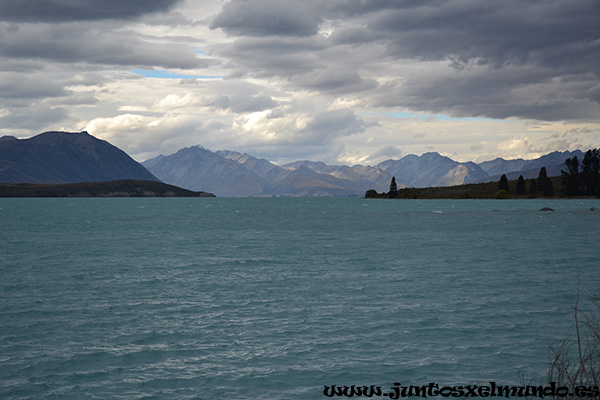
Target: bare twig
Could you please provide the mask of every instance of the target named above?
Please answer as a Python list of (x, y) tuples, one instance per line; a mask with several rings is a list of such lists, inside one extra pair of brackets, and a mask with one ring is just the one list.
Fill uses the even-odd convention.
[[(550, 347), (550, 365), (548, 373), (548, 382), (555, 382), (559, 386), (566, 386), (572, 388), (579, 386), (593, 387), (600, 384), (600, 320), (596, 317), (593, 318), (580, 310), (580, 276), (578, 276), (577, 295), (574, 311), (576, 334), (576, 340), (578, 355), (577, 360), (570, 355), (570, 349), (573, 344), (573, 340), (569, 338), (565, 339), (556, 345)], [(600, 304), (595, 298), (594, 302), (600, 309)]]

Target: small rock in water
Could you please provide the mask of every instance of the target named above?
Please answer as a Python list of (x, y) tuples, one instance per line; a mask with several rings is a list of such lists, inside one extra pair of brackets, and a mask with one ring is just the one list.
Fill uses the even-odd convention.
[(540, 211), (555, 211), (555, 209), (548, 207), (544, 207), (539, 210)]

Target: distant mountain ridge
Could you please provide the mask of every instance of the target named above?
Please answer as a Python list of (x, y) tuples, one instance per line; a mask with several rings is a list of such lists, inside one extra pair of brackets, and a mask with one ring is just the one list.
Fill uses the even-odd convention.
[(554, 152), (534, 160), (505, 160), (500, 158), (478, 164), (473, 162), (458, 162), (434, 152), (425, 153), (420, 156), (408, 155), (398, 160), (387, 160), (374, 166), (333, 166), (320, 162), (301, 160), (279, 166), (268, 161), (243, 153), (227, 150), (213, 152), (198, 145), (182, 149), (169, 156), (162, 155), (141, 163), (163, 181), (192, 190), (207, 190), (219, 196), (362, 196), (369, 188), (380, 192), (387, 191), (393, 175), (396, 179), (398, 188), (411, 187), (451, 186), (477, 182), (499, 180), (501, 174), (506, 174), (511, 179), (516, 179), (521, 173), (526, 178), (537, 177), (542, 166), (547, 168), (549, 176), (557, 176), (564, 167), (564, 160), (574, 156), (583, 157), (582, 151), (566, 152)]
[(148, 181), (159, 181), (156, 177), (123, 151), (105, 141), (96, 138), (85, 132), (74, 133), (66, 132), (46, 132), (28, 139), (19, 139), (5, 136), (0, 139), (0, 182), (13, 183), (63, 183), (102, 182), (126, 179)]
[(472, 181), (473, 183), (488, 182), (498, 180), (502, 174), (505, 174), (509, 180), (518, 179), (519, 175), (523, 175), (525, 179), (537, 178), (542, 167), (546, 168), (548, 176), (559, 176), (565, 167), (564, 161), (568, 158), (576, 157), (581, 161), (585, 154), (579, 150), (573, 151), (553, 152), (533, 160), (504, 160), (500, 158), (479, 164), (488, 174), (488, 176)]
[[(302, 167), (306, 167), (318, 173), (331, 175), (339, 179), (347, 180), (355, 182), (362, 186), (371, 186), (383, 189), (388, 188), (391, 180), (391, 175), (380, 168), (368, 166), (356, 165), (351, 167), (347, 166), (334, 166), (328, 165), (322, 162), (315, 162), (303, 160), (283, 165), (286, 170), (293, 170)], [(408, 185), (400, 180), (399, 180), (398, 187), (404, 187)]]
[(387, 172), (391, 175), (413, 187), (450, 186), (463, 184), (487, 176), (486, 172), (482, 170), (480, 166), (472, 162), (460, 163), (435, 152), (429, 152), (420, 156), (412, 155), (408, 155), (398, 160), (386, 160), (376, 166)]
[[(162, 155), (142, 163), (148, 170), (164, 181), (191, 190), (202, 188), (219, 196), (354, 196), (365, 194), (365, 188), (383, 182), (389, 186), (390, 176), (383, 172), (385, 179), (379, 177), (379, 182), (360, 180), (360, 169), (356, 169), (355, 174), (348, 174), (344, 177), (338, 177), (331, 173), (322, 173), (318, 168), (301, 165), (294, 167), (278, 166), (268, 161), (233, 151), (221, 151), (213, 152), (200, 146), (191, 146), (168, 156)], [(360, 167), (368, 171), (374, 167)], [(338, 167), (343, 170), (351, 167)]]

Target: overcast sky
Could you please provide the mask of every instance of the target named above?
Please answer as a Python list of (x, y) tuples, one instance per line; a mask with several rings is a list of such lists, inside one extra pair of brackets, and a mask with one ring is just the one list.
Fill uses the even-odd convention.
[(533, 158), (555, 150), (584, 150), (600, 146), (600, 0), (240, 0), (222, 1), (186, 0), (0, 0), (0, 134), (25, 138), (49, 130), (86, 131), (119, 147), (139, 161), (197, 144), (213, 150), (232, 149), (280, 163), (301, 159), (321, 160), (331, 164), (375, 164), (386, 159), (435, 151), (460, 161), (505, 158)]

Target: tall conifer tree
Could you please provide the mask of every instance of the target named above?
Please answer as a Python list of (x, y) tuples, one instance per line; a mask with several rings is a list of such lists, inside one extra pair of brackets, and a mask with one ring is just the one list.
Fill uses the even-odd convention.
[(552, 180), (548, 178), (546, 180), (545, 186), (543, 191), (543, 195), (546, 197), (552, 197), (554, 194), (554, 190), (552, 182)]
[(542, 192), (543, 193), (545, 189), (546, 184), (548, 180), (547, 172), (545, 167), (541, 167), (538, 177), (537, 184), (537, 190)]
[(395, 178), (393, 176), (390, 184), (389, 197), (391, 198), (395, 198), (397, 195), (397, 186)]
[(500, 179), (498, 186), (498, 190), (504, 190), (508, 192), (509, 192), (508, 180), (505, 174), (503, 174)]
[(524, 195), (526, 191), (525, 185), (525, 181), (522, 175), (520, 175), (517, 181), (516, 186), (516, 193), (519, 195)]
[(536, 194), (538, 190), (537, 187), (537, 183), (536, 179), (532, 179), (530, 185), (529, 192), (531, 195), (535, 195)]

